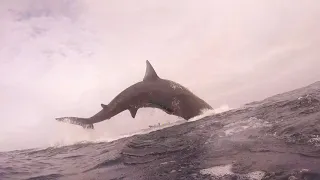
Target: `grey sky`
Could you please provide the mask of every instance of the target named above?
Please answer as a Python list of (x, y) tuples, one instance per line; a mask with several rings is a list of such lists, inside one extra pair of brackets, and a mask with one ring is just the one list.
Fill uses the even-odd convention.
[(145, 60), (149, 59), (160, 76), (179, 82), (189, 88), (216, 108), (224, 104), (235, 107), (254, 100), (259, 100), (271, 95), (306, 85), (319, 80), (320, 54), (319, 50), (320, 44), (320, 2), (316, 0), (305, 1), (295, 0), (272, 1), (268, 0), (226, 1), (207, 0), (199, 1), (184, 0), (178, 1), (165, 1), (146, 0), (134, 1), (114, 0), (110, 1), (94, 0), (5, 0), (0, 2), (0, 100), (0, 121), (3, 127), (0, 131), (0, 150), (41, 146), (92, 136), (96, 138), (107, 137), (142, 128), (160, 122), (173, 121), (177, 119), (157, 110), (139, 110), (137, 119), (133, 119), (125, 112), (109, 121), (97, 125), (97, 131), (91, 134), (73, 126), (58, 124), (53, 117), (68, 115), (81, 116), (89, 116), (100, 110), (100, 103), (107, 103), (124, 88), (142, 79), (145, 71)]

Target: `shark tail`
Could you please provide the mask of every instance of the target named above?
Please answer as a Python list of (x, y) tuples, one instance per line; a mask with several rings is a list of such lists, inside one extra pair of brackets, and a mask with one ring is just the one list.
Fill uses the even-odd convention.
[(87, 118), (70, 117), (69, 117), (62, 117), (58, 118), (55, 118), (57, 121), (64, 122), (68, 123), (82, 126), (85, 129), (94, 129), (94, 127), (92, 123), (89, 123), (89, 119)]

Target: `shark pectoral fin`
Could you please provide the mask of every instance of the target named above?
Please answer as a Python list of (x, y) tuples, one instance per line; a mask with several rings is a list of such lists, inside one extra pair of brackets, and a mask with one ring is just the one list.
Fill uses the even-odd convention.
[(108, 105), (102, 104), (101, 103), (101, 107), (104, 109), (108, 107)]
[(128, 109), (129, 110), (132, 117), (133, 118), (135, 118), (138, 108), (133, 108), (135, 107)]

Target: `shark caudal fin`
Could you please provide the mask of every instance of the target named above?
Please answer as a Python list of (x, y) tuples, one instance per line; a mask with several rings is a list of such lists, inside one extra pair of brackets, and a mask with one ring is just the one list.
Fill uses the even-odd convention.
[(59, 118), (55, 118), (57, 121), (64, 122), (68, 123), (82, 126), (85, 129), (94, 129), (94, 127), (92, 123), (88, 123), (88, 120), (90, 120), (86, 118), (70, 117), (61, 117)]

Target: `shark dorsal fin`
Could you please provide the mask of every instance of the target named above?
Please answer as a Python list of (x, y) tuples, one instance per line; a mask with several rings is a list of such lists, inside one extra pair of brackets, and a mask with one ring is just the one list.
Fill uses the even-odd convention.
[(159, 79), (158, 75), (157, 74), (152, 66), (148, 60), (146, 60), (146, 70), (145, 75), (143, 81), (150, 81), (154, 80)]

